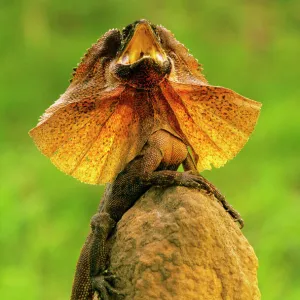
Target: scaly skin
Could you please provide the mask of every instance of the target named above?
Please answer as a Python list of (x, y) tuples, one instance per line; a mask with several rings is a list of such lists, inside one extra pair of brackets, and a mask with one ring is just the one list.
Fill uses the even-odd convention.
[[(236, 222), (242, 226), (243, 222), (239, 215), (227, 202), (217, 189), (198, 173), (204, 170), (222, 166), (242, 149), (253, 130), (259, 115), (261, 104), (246, 98), (226, 88), (209, 85), (202, 73), (202, 68), (183, 45), (176, 40), (170, 31), (161, 26), (156, 26), (145, 20), (140, 20), (129, 25), (121, 31), (114, 29), (107, 32), (89, 49), (74, 72), (70, 85), (57, 101), (47, 109), (36, 127), (31, 130), (30, 134), (38, 147), (62, 171), (86, 183), (93, 184), (109, 184), (97, 213), (91, 220), (91, 231), (84, 245), (79, 258), (72, 291), (72, 300), (89, 300), (99, 296), (103, 300), (108, 300), (111, 294), (119, 292), (114, 289), (114, 276), (108, 272), (110, 247), (109, 238), (124, 213), (152, 186), (162, 186), (179, 185), (191, 188), (204, 189), (216, 197)], [(176, 171), (181, 163), (186, 171), (182, 173)]]

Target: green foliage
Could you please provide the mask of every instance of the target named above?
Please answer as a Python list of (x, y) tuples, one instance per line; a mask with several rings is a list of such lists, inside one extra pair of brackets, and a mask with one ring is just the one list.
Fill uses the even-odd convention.
[(67, 87), (71, 71), (87, 48), (109, 28), (120, 28), (137, 19), (146, 18), (157, 24), (162, 24), (173, 32), (179, 41), (183, 42), (204, 66), (204, 72), (210, 83), (228, 87), (248, 97), (263, 103), (262, 113), (257, 127), (250, 141), (237, 157), (223, 168), (213, 170), (204, 174), (219, 187), (236, 209), (240, 211), (246, 222), (244, 232), (256, 251), (260, 263), (259, 283), (264, 300), (300, 299), (300, 241), (299, 236), (300, 190), (299, 179), (300, 175), (299, 68), (300, 31), (299, 4), (298, 0), (282, 1), (181, 1), (177, 0), (159, 1), (83, 1), (33, 0), (13, 1), (3, 0), (0, 4), (0, 91), (0, 162), (1, 166), (0, 191), (1, 230), (0, 267), (0, 291), (1, 299), (19, 300), (24, 299), (68, 299), (76, 261), (88, 230), (89, 219), (96, 210), (103, 188), (82, 184), (58, 171), (46, 158), (39, 154), (26, 132), (37, 123), (37, 118)]

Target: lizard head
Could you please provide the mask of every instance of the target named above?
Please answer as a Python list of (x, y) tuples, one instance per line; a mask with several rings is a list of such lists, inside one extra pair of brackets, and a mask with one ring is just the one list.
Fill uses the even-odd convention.
[(93, 91), (100, 90), (107, 87), (113, 87), (119, 84), (126, 84), (141, 89), (150, 89), (156, 86), (166, 78), (172, 81), (196, 84), (205, 83), (206, 79), (201, 72), (201, 67), (198, 62), (188, 51), (182, 44), (175, 39), (172, 33), (162, 26), (157, 26), (152, 24), (146, 20), (139, 20), (127, 26), (121, 31), (114, 29), (110, 30), (101, 37), (86, 53), (73, 74), (71, 89), (80, 87), (80, 90), (88, 89), (92, 88)]
[(121, 81), (138, 88), (150, 88), (156, 85), (166, 76), (171, 72), (171, 62), (161, 45), (160, 38), (155, 26), (151, 24), (146, 20), (139, 20), (125, 27), (122, 32), (122, 42), (117, 57), (116, 62), (112, 67), (113, 74)]
[(59, 169), (87, 183), (98, 184), (112, 182), (128, 163), (138, 155), (153, 131), (159, 125), (166, 123), (191, 149), (198, 171), (222, 166), (237, 154), (247, 141), (249, 136), (253, 130), (258, 117), (261, 104), (243, 97), (228, 89), (209, 85), (203, 75), (201, 66), (184, 45), (177, 41), (172, 33), (161, 25), (155, 26), (145, 20), (140, 20), (129, 25), (122, 30), (114, 29), (108, 31), (94, 44), (88, 50), (74, 71), (71, 83), (67, 89), (54, 104), (50, 106), (42, 116), (37, 126), (31, 130), (30, 134), (38, 147)]

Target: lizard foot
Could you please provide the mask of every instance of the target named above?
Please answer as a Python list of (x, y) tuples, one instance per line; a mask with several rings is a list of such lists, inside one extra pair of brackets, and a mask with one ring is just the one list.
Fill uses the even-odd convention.
[(240, 228), (243, 228), (244, 224), (244, 222), (239, 213), (227, 202), (225, 198), (216, 187), (207, 180), (202, 176), (196, 172), (192, 171), (186, 171), (188, 172), (183, 172), (180, 178), (180, 183), (178, 184), (188, 187), (200, 189), (204, 189), (209, 193), (214, 195), (217, 200), (221, 203), (224, 208), (230, 215), (233, 219), (234, 221), (239, 223)]
[(115, 281), (119, 279), (116, 275), (111, 274), (108, 270), (103, 273), (104, 274), (98, 275), (92, 278), (92, 286), (95, 291), (97, 291), (99, 295), (99, 299), (104, 300), (108, 300), (110, 299), (109, 295), (116, 294), (114, 295), (124, 296), (124, 293), (113, 287)]

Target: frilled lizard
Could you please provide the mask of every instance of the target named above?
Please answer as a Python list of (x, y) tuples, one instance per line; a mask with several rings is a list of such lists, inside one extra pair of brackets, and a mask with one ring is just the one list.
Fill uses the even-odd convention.
[[(246, 143), (258, 119), (261, 104), (240, 95), (229, 89), (209, 85), (202, 73), (201, 67), (184, 46), (175, 39), (171, 32), (161, 26), (156, 26), (145, 20), (140, 20), (129, 25), (121, 31), (114, 29), (107, 32), (89, 49), (74, 72), (70, 85), (65, 92), (44, 114), (35, 128), (29, 131), (38, 148), (62, 171), (86, 183), (95, 184), (107, 184), (106, 191), (97, 213), (91, 220), (91, 231), (83, 248), (78, 262), (71, 299), (82, 300), (99, 298), (108, 299), (110, 294), (119, 292), (113, 288), (114, 276), (108, 272), (110, 246), (107, 241), (117, 223), (125, 212), (152, 186), (163, 186), (178, 185), (206, 190), (215, 195), (232, 217), (242, 225), (242, 220), (237, 212), (228, 204), (218, 190), (198, 173), (204, 170), (222, 166), (236, 155)], [(185, 172), (177, 172), (178, 167), (182, 164)]]

